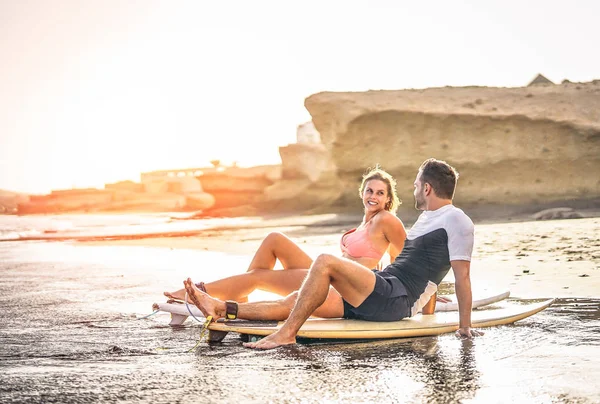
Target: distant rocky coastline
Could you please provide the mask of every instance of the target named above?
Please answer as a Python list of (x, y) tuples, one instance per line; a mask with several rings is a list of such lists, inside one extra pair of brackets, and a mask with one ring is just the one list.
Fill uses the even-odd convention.
[(29, 196), (25, 194), (8, 191), (4, 190), (0, 190), (0, 214), (16, 214), (18, 211), (18, 203), (25, 203), (29, 201)]
[[(597, 209), (600, 205), (600, 80), (584, 83), (565, 82), (556, 86), (540, 75), (530, 86), (517, 88), (450, 87), (415, 90), (352, 92), (325, 92), (311, 95), (304, 101), (313, 121), (298, 126), (298, 143), (280, 147), (281, 165), (245, 168), (231, 167), (166, 171), (153, 173), (140, 184), (123, 184), (94, 192), (65, 192), (61, 195), (38, 197), (0, 202), (5, 213), (32, 213), (49, 213), (69, 211), (163, 210), (172, 211), (197, 211), (199, 216), (240, 216), (293, 213), (360, 212), (361, 207), (357, 192), (361, 177), (367, 168), (378, 164), (396, 177), (400, 198), (412, 201), (412, 183), (419, 164), (426, 158), (435, 157), (448, 161), (459, 169), (460, 177), (456, 203), (474, 210), (532, 213), (545, 209), (559, 207)], [(77, 199), (90, 198), (89, 203), (77, 205)], [(406, 214), (414, 214), (410, 206), (405, 206)]]
[(232, 214), (227, 210), (236, 207), (245, 206), (249, 209), (263, 197), (265, 188), (273, 184), (280, 176), (280, 165), (244, 168), (236, 167), (211, 167), (170, 170), (142, 173), (140, 182), (126, 181), (105, 185), (104, 189), (87, 188), (79, 189), (55, 190), (45, 195), (22, 195), (17, 198), (17, 194), (6, 193), (6, 207), (3, 213), (24, 214), (95, 213), (118, 212), (199, 212), (199, 216), (227, 216)]

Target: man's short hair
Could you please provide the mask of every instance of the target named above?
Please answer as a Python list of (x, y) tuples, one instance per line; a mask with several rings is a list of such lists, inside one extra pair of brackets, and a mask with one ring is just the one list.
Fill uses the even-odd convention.
[(421, 184), (429, 183), (439, 198), (446, 199), (453, 199), (457, 181), (459, 177), (459, 173), (454, 168), (444, 161), (431, 158), (423, 162), (419, 169), (421, 173)]

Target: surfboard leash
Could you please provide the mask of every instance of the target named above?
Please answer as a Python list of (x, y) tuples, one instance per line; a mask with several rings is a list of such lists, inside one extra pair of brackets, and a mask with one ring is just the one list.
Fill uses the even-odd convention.
[[(192, 312), (189, 305), (188, 300), (188, 294), (186, 290), (184, 301), (187, 309), (189, 313), (195, 320), (203, 325), (201, 329), (199, 338), (197, 342), (188, 352), (194, 352), (197, 348), (202, 342), (205, 337), (206, 332), (208, 329), (208, 327), (212, 321), (213, 317), (211, 316), (207, 316), (204, 322), (200, 321)], [(206, 335), (206, 339), (208, 342), (208, 335)]]
[(136, 318), (136, 320), (139, 320), (146, 319), (158, 313), (160, 310), (159, 311), (158, 309), (153, 312), (149, 314), (142, 317)]
[(213, 316), (207, 316), (205, 321), (201, 329), (199, 338), (197, 342), (187, 353), (192, 352), (196, 350), (198, 346), (202, 343), (202, 342), (205, 337), (208, 343), (208, 334), (205, 333), (208, 329), (208, 327), (212, 321)]
[(187, 290), (184, 297), (184, 302), (186, 306), (186, 308), (188, 312), (192, 317), (193, 319), (202, 324), (205, 323), (205, 322), (198, 319), (193, 313), (190, 308), (188, 301), (188, 295)]

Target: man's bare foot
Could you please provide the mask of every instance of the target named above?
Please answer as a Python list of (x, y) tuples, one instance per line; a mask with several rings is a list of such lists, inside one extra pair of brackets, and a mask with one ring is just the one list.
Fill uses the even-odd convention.
[(265, 350), (272, 349), (282, 346), (286, 345), (295, 344), (296, 342), (295, 336), (290, 337), (281, 332), (280, 330), (256, 342), (245, 343), (242, 345), (248, 348)]
[(212, 316), (214, 320), (224, 316), (226, 309), (225, 302), (214, 298), (202, 291), (192, 282), (190, 278), (187, 278), (184, 282), (185, 289), (187, 292), (189, 298), (204, 315), (205, 317)]

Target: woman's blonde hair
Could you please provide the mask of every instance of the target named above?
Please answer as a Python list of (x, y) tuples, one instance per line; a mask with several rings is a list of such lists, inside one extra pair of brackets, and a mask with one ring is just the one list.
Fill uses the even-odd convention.
[(375, 168), (369, 168), (367, 173), (363, 175), (361, 184), (359, 188), (359, 195), (362, 199), (365, 186), (368, 181), (373, 180), (379, 180), (386, 183), (389, 198), (389, 201), (385, 203), (384, 209), (395, 214), (401, 202), (397, 195), (396, 188), (396, 181), (391, 175), (377, 165)]

